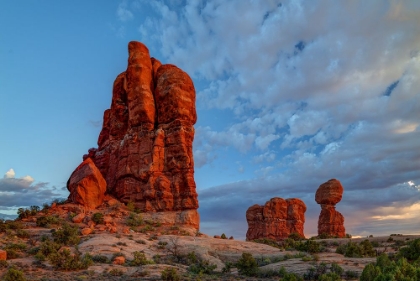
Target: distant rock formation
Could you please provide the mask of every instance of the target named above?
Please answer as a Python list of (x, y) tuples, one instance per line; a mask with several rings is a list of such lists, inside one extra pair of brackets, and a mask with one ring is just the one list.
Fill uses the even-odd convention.
[[(191, 78), (179, 68), (173, 65), (163, 65), (156, 59), (150, 57), (147, 47), (141, 43), (133, 41), (128, 44), (129, 57), (126, 71), (118, 75), (114, 83), (111, 107), (104, 112), (103, 126), (98, 139), (98, 149), (91, 148), (88, 154), (84, 155), (83, 160), (91, 158), (107, 182), (107, 193), (114, 196), (124, 203), (133, 202), (137, 208), (144, 212), (170, 212), (172, 217), (182, 217), (184, 222), (198, 228), (199, 218), (197, 210), (198, 204), (194, 174), (194, 162), (192, 152), (192, 147), (194, 136), (194, 125), (197, 119), (195, 105), (195, 90)], [(174, 210), (180, 215), (173, 215)]]
[(302, 237), (304, 237), (304, 227), (306, 206), (302, 200), (296, 198), (286, 199), (275, 197), (266, 202), (264, 206), (256, 204), (248, 208), (246, 213), (246, 217), (248, 224), (248, 230), (246, 234), (247, 240), (253, 240), (261, 238), (266, 238), (276, 240), (281, 240), (287, 238), (292, 233), (297, 233)]
[(321, 212), (319, 217), (318, 226), (318, 235), (325, 234), (329, 236), (345, 237), (344, 217), (341, 213), (335, 210), (335, 205), (341, 201), (344, 190), (339, 180), (332, 179), (320, 185), (316, 192), (315, 197), (316, 202), (321, 205)]
[(106, 182), (101, 173), (90, 158), (88, 158), (79, 165), (71, 175), (67, 183), (67, 187), (70, 193), (70, 194), (68, 199), (72, 202), (82, 205), (89, 209), (94, 209), (101, 205), (104, 199), (107, 186)]

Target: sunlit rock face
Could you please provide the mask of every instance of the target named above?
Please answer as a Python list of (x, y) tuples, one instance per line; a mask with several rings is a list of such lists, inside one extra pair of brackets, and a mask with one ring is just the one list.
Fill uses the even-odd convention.
[(321, 205), (321, 212), (319, 217), (318, 226), (318, 235), (322, 235), (322, 234), (330, 236), (345, 237), (344, 217), (341, 213), (335, 210), (335, 205), (341, 201), (344, 189), (339, 180), (332, 179), (320, 185), (316, 192), (315, 197), (316, 202)]
[(282, 240), (289, 237), (290, 233), (296, 233), (303, 237), (304, 237), (304, 227), (306, 206), (302, 200), (296, 198), (286, 199), (275, 197), (266, 202), (263, 206), (256, 204), (248, 208), (246, 213), (246, 217), (248, 224), (248, 230), (246, 236), (247, 240), (253, 240), (262, 238), (266, 238), (276, 240)]
[(89, 150), (88, 154), (84, 155), (84, 159), (91, 158), (107, 182), (107, 192), (123, 202), (134, 202), (137, 208), (144, 212), (182, 211), (183, 224), (189, 224), (198, 229), (199, 217), (197, 212), (198, 204), (194, 174), (194, 163), (192, 151), (192, 147), (194, 136), (194, 125), (197, 119), (195, 104), (195, 90), (192, 80), (184, 71), (173, 65), (163, 65), (156, 59), (150, 57), (147, 47), (141, 43), (132, 41), (128, 46), (129, 57), (126, 71), (118, 75), (114, 82), (111, 107), (104, 112), (103, 126), (98, 139), (98, 148)]

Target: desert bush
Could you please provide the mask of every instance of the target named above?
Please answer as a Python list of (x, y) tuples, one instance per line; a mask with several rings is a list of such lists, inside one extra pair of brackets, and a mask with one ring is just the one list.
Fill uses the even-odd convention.
[(94, 262), (101, 263), (107, 263), (109, 262), (109, 258), (108, 260), (107, 256), (101, 255), (96, 255), (92, 256), (93, 263)]
[(78, 234), (78, 228), (79, 227), (75, 226), (74, 227), (67, 223), (64, 223), (61, 229), (58, 229), (53, 232), (52, 235), (56, 243), (67, 245), (76, 245), (80, 242), (80, 238)]
[(48, 260), (55, 269), (64, 270), (73, 270), (86, 269), (93, 264), (92, 256), (88, 254), (81, 256), (80, 253), (73, 254), (67, 249), (63, 250), (55, 253), (53, 253), (48, 256)]
[(161, 273), (161, 279), (164, 281), (180, 281), (181, 279), (177, 271), (173, 268), (165, 268)]
[[(274, 240), (266, 238), (262, 238), (258, 239), (252, 240), (252, 242), (263, 244), (265, 244), (279, 249), (283, 248), (283, 246), (282, 244)], [(293, 239), (292, 241), (294, 242)]]
[(38, 217), (36, 221), (36, 225), (42, 227), (49, 227), (50, 225), (54, 225), (62, 223), (61, 222), (60, 218), (57, 216), (40, 216), (42, 217)]
[(134, 253), (133, 251), (134, 259), (128, 263), (132, 266), (137, 266), (149, 264), (153, 264), (154, 263), (152, 260), (148, 260), (146, 257), (144, 252), (135, 251)]
[(375, 264), (372, 263), (367, 265), (364, 269), (360, 277), (360, 281), (364, 281), (397, 280), (405, 280), (409, 281), (414, 280), (420, 280), (420, 265), (416, 262), (412, 264), (409, 263), (406, 258), (400, 257), (396, 262), (390, 260), (386, 254), (381, 254), (377, 259)]
[(151, 225), (147, 225), (141, 229), (140, 232), (142, 233), (151, 232), (149, 231), (153, 231), (155, 230)]
[(2, 221), (0, 224), (0, 233), (2, 232), (6, 232), (8, 230), (16, 230), (23, 229), (24, 227), (22, 223), (18, 221)]
[(226, 235), (224, 234), (226, 233), (222, 233), (221, 237), (219, 238), (223, 239), (227, 239)]
[(326, 274), (327, 270), (327, 264), (323, 262), (310, 268), (307, 271), (303, 276), (305, 280), (318, 280), (318, 279), (321, 275)]
[(23, 229), (19, 229), (17, 230), (16, 231), (16, 236), (20, 238), (27, 239), (25, 238), (29, 238), (30, 234), (29, 236), (29, 232)]
[(294, 233), (289, 234), (288, 238), (293, 240), (295, 241), (299, 241), (305, 238), (303, 237), (298, 233), (294, 232)]
[(332, 263), (331, 266), (330, 271), (337, 274), (337, 275), (341, 276), (343, 274), (344, 270), (342, 267), (341, 267), (336, 263)]
[(232, 268), (234, 265), (233, 263), (229, 262), (225, 262), (225, 265), (222, 269), (222, 273), (230, 273)]
[(342, 254), (347, 257), (372, 257), (376, 256), (376, 251), (374, 250), (372, 245), (370, 241), (366, 239), (366, 240), (362, 241), (359, 245), (357, 243), (349, 241), (347, 244), (343, 244), (338, 247), (337, 246), (336, 253)]
[(135, 208), (135, 205), (133, 201), (129, 201), (126, 205), (128, 210), (131, 212), (134, 212)]
[(128, 226), (135, 227), (143, 225), (144, 223), (142, 216), (138, 214), (132, 213), (131, 212), (128, 218), (127, 217), (126, 223)]
[(295, 249), (297, 250), (306, 252), (311, 253), (318, 253), (324, 250), (324, 247), (319, 243), (313, 240), (308, 240), (304, 241), (298, 242), (295, 244)]
[(420, 238), (418, 239), (416, 239), (410, 242), (408, 242), (408, 246), (400, 249), (398, 255), (399, 257), (403, 257), (410, 261), (417, 260), (420, 258)]
[(3, 280), (6, 281), (25, 281), (27, 280), (25, 277), (23, 272), (19, 270), (14, 267), (10, 267), (12, 268), (9, 268), (5, 275), (3, 276)]
[(48, 257), (50, 254), (55, 253), (60, 249), (61, 245), (49, 239), (46, 239), (40, 244), (38, 252), (45, 256), (46, 257)]
[(347, 279), (355, 279), (359, 277), (359, 274), (355, 271), (353, 271), (349, 270), (345, 272), (345, 275)]
[(236, 264), (237, 269), (238, 267), (238, 271), (241, 275), (252, 276), (256, 276), (258, 272), (258, 266), (256, 260), (252, 255), (253, 254), (244, 252), (241, 257)]
[(96, 224), (103, 224), (104, 222), (104, 215), (101, 213), (94, 213), (92, 216), (91, 220)]
[(112, 269), (107, 273), (111, 276), (120, 276), (124, 275), (124, 271), (123, 271), (120, 269), (114, 268)]
[(337, 273), (331, 272), (329, 273), (323, 274), (318, 277), (318, 280), (321, 281), (341, 281), (341, 277)]
[(5, 260), (0, 260), (0, 268), (7, 268), (8, 266), (8, 262)]
[(195, 274), (211, 274), (217, 266), (215, 264), (211, 264), (208, 260), (204, 260), (198, 259), (198, 261), (197, 262), (192, 264), (188, 267), (188, 271)]

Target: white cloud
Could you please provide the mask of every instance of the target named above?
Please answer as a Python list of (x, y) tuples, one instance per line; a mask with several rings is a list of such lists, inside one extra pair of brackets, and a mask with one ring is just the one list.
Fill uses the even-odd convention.
[(134, 17), (133, 13), (127, 8), (127, 1), (122, 1), (118, 6), (117, 11), (116, 13), (119, 20), (123, 22), (129, 21), (133, 19)]
[(15, 177), (15, 173), (13, 169), (8, 170), (5, 174), (4, 177), (5, 178), (13, 178)]

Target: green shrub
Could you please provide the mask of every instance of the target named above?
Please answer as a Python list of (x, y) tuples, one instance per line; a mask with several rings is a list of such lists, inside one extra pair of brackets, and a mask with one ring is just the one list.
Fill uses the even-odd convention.
[(5, 260), (0, 260), (0, 268), (7, 268), (8, 266), (8, 262)]
[[(263, 244), (265, 244), (280, 249), (284, 247), (278, 242), (274, 240), (266, 238), (262, 238), (258, 239), (252, 240), (252, 242)], [(292, 241), (294, 242), (293, 239)]]
[(406, 247), (401, 248), (398, 255), (399, 257), (403, 257), (410, 261), (418, 260), (420, 257), (420, 238), (418, 239), (416, 239), (408, 243), (408, 246)]
[(128, 210), (131, 212), (134, 212), (135, 208), (134, 202), (130, 201), (126, 204)]
[(61, 221), (59, 217), (57, 216), (40, 216), (42, 217), (38, 217), (36, 221), (36, 225), (42, 227), (48, 227), (51, 225), (56, 225), (61, 223)]
[(144, 222), (142, 216), (138, 214), (132, 213), (131, 212), (128, 218), (127, 217), (126, 224), (129, 226), (136, 227), (144, 224)]
[(359, 245), (357, 243), (349, 241), (347, 244), (343, 244), (338, 247), (337, 246), (336, 253), (342, 254), (347, 257), (372, 257), (376, 256), (376, 251), (374, 250), (372, 245), (370, 241), (366, 239), (366, 240), (362, 241)]
[(295, 241), (299, 241), (305, 238), (303, 237), (298, 233), (294, 232), (294, 233), (289, 234), (288, 238), (293, 240)]
[(227, 239), (226, 235), (224, 234), (226, 233), (222, 233), (221, 238), (222, 239)]
[(181, 279), (177, 271), (173, 268), (165, 268), (161, 273), (161, 279), (164, 281), (180, 281)]
[(104, 215), (101, 213), (94, 213), (92, 216), (91, 220), (96, 224), (103, 224), (104, 222)]
[(13, 267), (11, 267), (11, 269), (10, 267), (4, 276), (3, 275), (3, 280), (6, 281), (26, 281), (26, 279), (23, 272)]
[(6, 249), (7, 257), (7, 259), (15, 259), (20, 257), (20, 255), (16, 250), (12, 249)]
[(25, 238), (29, 238), (30, 234), (29, 236), (29, 232), (23, 229), (19, 229), (17, 230), (16, 231), (16, 235), (17, 237), (25, 239)]
[(108, 263), (109, 261), (109, 260), (106, 256), (102, 255), (96, 255), (92, 257), (93, 262), (102, 263)]
[(323, 248), (320, 243), (317, 242), (313, 240), (307, 240), (304, 242), (297, 242), (295, 245), (295, 249), (297, 250), (306, 252), (311, 253), (318, 253), (322, 251), (323, 249)]
[(50, 254), (55, 253), (60, 249), (61, 245), (49, 239), (45, 239), (40, 245), (39, 248), (39, 253), (40, 253), (46, 257), (48, 257)]
[(107, 273), (111, 276), (120, 276), (124, 275), (124, 271), (123, 271), (120, 269), (114, 268), (112, 269)]
[(256, 276), (258, 272), (258, 267), (257, 263), (255, 259), (252, 255), (251, 253), (245, 253), (242, 253), (242, 257), (240, 258), (236, 264), (237, 269), (238, 267), (238, 271), (241, 275), (252, 276)]
[(345, 276), (349, 279), (355, 279), (359, 277), (359, 274), (355, 271), (353, 271), (349, 270), (345, 272)]
[(68, 249), (63, 250), (49, 255), (48, 259), (51, 264), (55, 269), (64, 270), (72, 270), (87, 269), (93, 262), (91, 255), (87, 254), (82, 256), (78, 253), (72, 255)]
[(222, 273), (230, 273), (233, 266), (233, 263), (229, 262), (225, 262), (225, 265), (222, 269)]
[(67, 223), (64, 223), (61, 229), (55, 230), (52, 234), (53, 237), (55, 242), (66, 245), (76, 245), (80, 242), (80, 238), (78, 234), (78, 228), (79, 227), (75, 226), (74, 227)]
[(152, 261), (147, 259), (144, 252), (135, 251), (134, 253), (133, 251), (134, 259), (128, 263), (132, 266), (138, 266), (143, 265), (155, 263)]
[(318, 280), (321, 281), (341, 281), (341, 277), (337, 274), (333, 272), (331, 272), (329, 273), (323, 274), (319, 276)]
[(210, 274), (218, 267), (214, 264), (212, 264), (207, 260), (201, 260), (201, 259), (196, 263), (192, 264), (188, 267), (188, 271), (195, 274)]
[(336, 263), (332, 263), (331, 266), (330, 271), (334, 273), (335, 273), (340, 276), (342, 275), (344, 271), (342, 267), (341, 267)]

